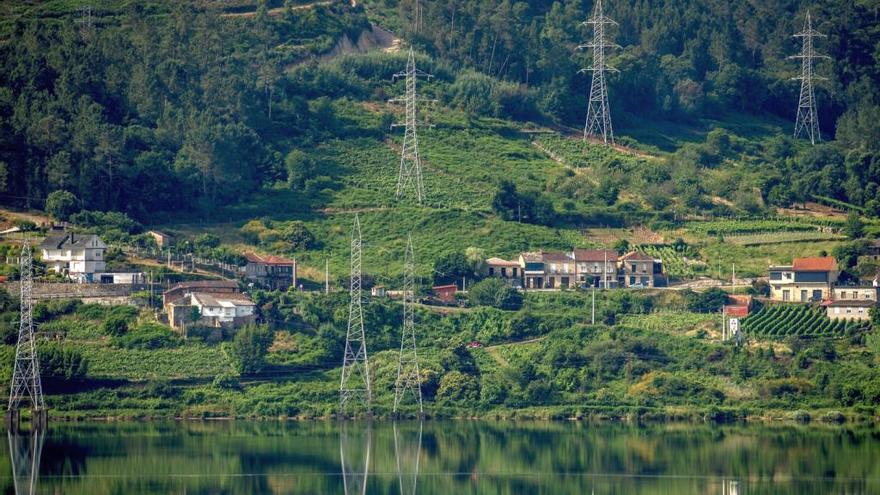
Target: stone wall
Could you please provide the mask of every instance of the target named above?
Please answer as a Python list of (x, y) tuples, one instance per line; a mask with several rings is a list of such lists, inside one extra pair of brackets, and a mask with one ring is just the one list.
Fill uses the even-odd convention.
[[(130, 295), (137, 291), (148, 290), (149, 286), (141, 284), (107, 284), (51, 283), (35, 282), (33, 288), (33, 296), (35, 300), (62, 299), (81, 299), (88, 302), (108, 303), (125, 303), (130, 302)], [(18, 282), (9, 282), (0, 285), (14, 298), (19, 297), (20, 287)]]

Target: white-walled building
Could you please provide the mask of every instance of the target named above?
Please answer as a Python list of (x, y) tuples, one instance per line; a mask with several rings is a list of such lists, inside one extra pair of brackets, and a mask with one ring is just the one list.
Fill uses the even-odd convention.
[(89, 282), (95, 281), (95, 274), (105, 271), (106, 265), (104, 257), (107, 246), (97, 235), (87, 234), (77, 234), (64, 232), (51, 234), (41, 243), (40, 247), (43, 261), (51, 271)]

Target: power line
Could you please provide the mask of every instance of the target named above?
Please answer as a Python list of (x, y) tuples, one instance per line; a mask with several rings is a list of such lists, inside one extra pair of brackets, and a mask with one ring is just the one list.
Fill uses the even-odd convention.
[(827, 79), (814, 75), (814, 59), (830, 59), (830, 57), (816, 54), (814, 47), (814, 38), (827, 36), (813, 29), (810, 11), (807, 11), (803, 31), (796, 33), (793, 37), (802, 39), (801, 54), (788, 57), (788, 59), (801, 59), (801, 75), (792, 79), (801, 81), (801, 87), (794, 136), (798, 138), (805, 134), (813, 144), (821, 140), (813, 81)]
[(589, 137), (601, 137), (604, 143), (614, 143), (614, 139), (607, 90), (605, 71), (617, 72), (617, 70), (609, 66), (606, 61), (606, 49), (613, 48), (620, 48), (619, 45), (609, 42), (606, 37), (606, 25), (618, 25), (614, 20), (604, 16), (602, 0), (597, 0), (592, 16), (581, 25), (593, 25), (593, 40), (586, 44), (578, 46), (578, 49), (593, 49), (593, 58), (591, 66), (578, 72), (592, 72), (592, 77), (586, 121), (584, 131), (584, 141)]

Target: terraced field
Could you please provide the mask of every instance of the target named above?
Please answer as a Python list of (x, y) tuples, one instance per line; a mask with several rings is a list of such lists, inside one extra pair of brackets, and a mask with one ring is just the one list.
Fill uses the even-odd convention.
[(743, 322), (743, 328), (746, 333), (751, 336), (774, 339), (780, 339), (788, 337), (825, 338), (839, 338), (860, 330), (869, 329), (870, 323), (853, 320), (832, 320), (828, 318), (823, 308), (816, 307), (804, 304), (770, 305), (756, 313), (746, 318)]

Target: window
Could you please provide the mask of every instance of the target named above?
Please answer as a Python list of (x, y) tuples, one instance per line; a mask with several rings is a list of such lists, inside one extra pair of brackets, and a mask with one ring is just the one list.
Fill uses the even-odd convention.
[(836, 314), (840, 314), (840, 308), (834, 308), (834, 313)]
[(493, 267), (489, 267), (488, 272), (490, 276), (494, 276), (494, 269)]
[(501, 275), (502, 277), (506, 277), (507, 275), (506, 271), (507, 273), (506, 267), (502, 267), (501, 270)]

